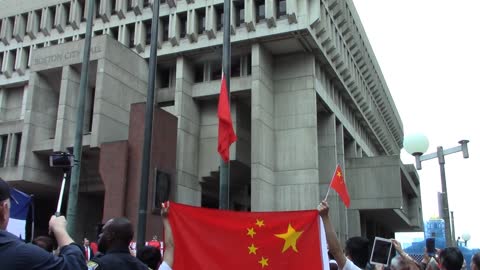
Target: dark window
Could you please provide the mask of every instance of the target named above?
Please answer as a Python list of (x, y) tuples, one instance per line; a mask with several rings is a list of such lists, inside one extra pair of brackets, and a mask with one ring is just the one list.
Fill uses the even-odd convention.
[(217, 31), (219, 31), (223, 29), (223, 22), (224, 18), (223, 13), (224, 15), (223, 9), (223, 5), (217, 5), (216, 7), (215, 5), (215, 10), (217, 18)]
[(218, 61), (212, 61), (210, 64), (211, 70), (211, 74), (210, 79), (213, 80), (220, 80), (222, 75), (222, 64), (221, 60), (216, 60)]
[(265, 19), (265, 0), (256, 0), (255, 4), (256, 6), (256, 21), (258, 22)]
[(197, 23), (198, 27), (197, 32), (199, 34), (203, 34), (205, 30), (206, 26), (206, 20), (205, 13), (205, 9), (201, 8), (203, 9), (198, 9), (196, 10), (197, 16)]
[(134, 42), (135, 30), (135, 26), (133, 23), (131, 24), (126, 25), (127, 29), (127, 31), (129, 34), (129, 38), (128, 45), (130, 48), (134, 47)]
[(252, 71), (251, 58), (251, 54), (248, 54), (247, 59), (247, 75), (251, 75)]
[(95, 96), (96, 88), (92, 88), (91, 91), (90, 100), (88, 101), (89, 103), (89, 109), (88, 122), (89, 120), (88, 126), (88, 130), (86, 130), (90, 133), (92, 130), (93, 124), (94, 108)]
[(236, 19), (235, 24), (237, 27), (244, 23), (245, 21), (245, 13), (244, 2), (242, 1), (237, 1), (233, 3), (235, 4)]
[(8, 135), (1, 135), (0, 138), (0, 167), (4, 167), (6, 164), (5, 165), (6, 152), (8, 137)]
[(50, 10), (51, 18), (52, 24), (53, 22), (52, 28), (55, 28), (55, 23), (56, 11), (56, 7), (54, 6), (52, 6), (48, 8)]
[(15, 136), (15, 144), (16, 142), (15, 148), (14, 165), (15, 166), (17, 166), (19, 161), (20, 147), (21, 145), (22, 133), (16, 133)]
[(110, 35), (116, 40), (118, 40), (118, 27), (114, 27), (110, 29)]
[(127, 12), (132, 11), (133, 9), (133, 0), (128, 0), (127, 3)]
[(168, 16), (165, 16), (160, 18), (161, 22), (162, 20), (163, 29), (160, 31), (162, 31), (163, 37), (162, 41), (168, 41), (169, 39), (168, 35), (169, 27), (169, 18)]
[(199, 83), (204, 81), (204, 64), (202, 63), (194, 66), (195, 78), (195, 83)]
[(241, 74), (241, 57), (239, 56), (233, 56), (231, 59), (231, 77), (239, 77)]
[(150, 5), (150, 1), (148, 0), (144, 0), (144, 8), (151, 6)]
[(160, 88), (166, 88), (170, 87), (170, 69), (167, 68), (165, 69), (160, 70)]
[(67, 37), (65, 37), (64, 40), (66, 42), (71, 42), (73, 39), (73, 37), (71, 36)]
[(151, 44), (151, 37), (152, 25), (151, 20), (148, 20), (144, 21), (146, 32), (146, 44)]
[(69, 25), (69, 21), (70, 7), (71, 7), (70, 2), (65, 2), (67, 3), (63, 3), (64, 7), (65, 7), (66, 15), (66, 19), (67, 25)]
[(98, 36), (103, 35), (103, 30), (98, 30), (94, 31), (94, 36)]
[(94, 7), (95, 9), (95, 18), (100, 18), (100, 0), (96, 0), (95, 3)]
[(286, 0), (277, 0), (277, 18), (287, 15), (286, 4)]
[(180, 13), (179, 15), (178, 13), (178, 18), (180, 25), (180, 38), (185, 38), (187, 33), (187, 13)]

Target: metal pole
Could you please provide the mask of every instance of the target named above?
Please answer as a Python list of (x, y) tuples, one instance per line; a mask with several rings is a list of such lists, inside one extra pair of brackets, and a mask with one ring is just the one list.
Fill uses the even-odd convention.
[(446, 183), (445, 166), (445, 162), (443, 150), (443, 147), (439, 146), (438, 148), (437, 146), (437, 155), (440, 167), (441, 181), (442, 188), (443, 206), (443, 213), (445, 228), (445, 232), (446, 246), (449, 247), (455, 246), (452, 242), (451, 226), (450, 219), (450, 214), (448, 202), (448, 197)]
[[(230, 102), (230, 72), (231, 54), (230, 31), (230, 0), (224, 0), (223, 29), (223, 46), (222, 67), (224, 74), (226, 83), (227, 91), (229, 98), (229, 104)], [(229, 174), (230, 162), (225, 162), (220, 157), (220, 167), (219, 208), (222, 209), (229, 209)]]
[(74, 157), (76, 161), (72, 169), (67, 210), (67, 221), (68, 219), (67, 229), (71, 236), (75, 236), (75, 228), (77, 222), (76, 218), (78, 195), (79, 184), (81, 164), (84, 117), (86, 93), (88, 85), (88, 73), (90, 57), (92, 27), (94, 3), (94, 0), (88, 0), (88, 7), (87, 24), (86, 28), (81, 75), (79, 93), (77, 106), (76, 127), (75, 132), (74, 153)]
[(150, 55), (149, 62), (148, 87), (145, 115), (145, 128), (143, 150), (142, 160), (141, 181), (139, 200), (139, 205), (137, 229), (137, 241), (136, 245), (137, 249), (145, 245), (146, 216), (147, 212), (148, 193), (148, 189), (150, 166), (151, 143), (153, 120), (154, 101), (157, 58), (157, 42), (158, 32), (159, 10), (159, 0), (154, 0), (151, 34)]
[(451, 217), (452, 236), (452, 241), (456, 247), (457, 245), (458, 247), (458, 244), (455, 232), (455, 227), (454, 216), (454, 212), (452, 211), (450, 211)]

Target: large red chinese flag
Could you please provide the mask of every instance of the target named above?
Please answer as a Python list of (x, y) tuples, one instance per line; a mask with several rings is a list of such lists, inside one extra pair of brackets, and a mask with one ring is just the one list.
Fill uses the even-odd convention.
[(219, 97), (218, 106), (218, 111), (217, 113), (219, 121), (218, 130), (218, 143), (217, 150), (222, 158), (226, 163), (229, 159), (229, 148), (232, 143), (235, 142), (237, 138), (234, 131), (231, 116), (228, 94), (227, 90), (226, 81), (224, 76), (222, 76), (220, 93)]
[(169, 216), (175, 248), (173, 270), (282, 270), (286, 269), (323, 270), (320, 239), (319, 218), (317, 210), (280, 212), (237, 212), (196, 207), (173, 203), (170, 203)]
[(347, 208), (350, 207), (350, 198), (345, 181), (340, 165), (337, 165), (336, 170), (332, 178), (331, 183), (331, 188), (332, 188), (337, 191), (337, 192)]

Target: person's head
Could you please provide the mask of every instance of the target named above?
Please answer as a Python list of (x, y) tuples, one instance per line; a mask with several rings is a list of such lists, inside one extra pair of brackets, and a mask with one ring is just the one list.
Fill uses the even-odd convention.
[(473, 270), (480, 270), (480, 252), (475, 254), (474, 254), (471, 259), (470, 269)]
[(391, 270), (409, 270), (409, 266), (405, 259), (398, 255), (391, 260), (391, 267), (390, 265)]
[(55, 249), (55, 245), (53, 239), (47, 236), (37, 236), (31, 243), (40, 247), (49, 252), (51, 252)]
[(0, 229), (5, 230), (6, 230), (9, 221), (10, 215), (10, 209), (11, 205), (10, 198), (11, 196), (10, 191), (10, 187), (6, 181), (4, 181), (0, 176)]
[(464, 258), (461, 252), (458, 248), (454, 247), (448, 247), (440, 251), (439, 256), (439, 261), (440, 269), (443, 270), (459, 270), (461, 269), (463, 264)]
[(98, 245), (98, 250), (103, 253), (104, 253), (113, 248), (124, 248), (128, 249), (129, 244), (133, 237), (133, 227), (131, 223), (127, 218), (123, 217), (113, 218), (106, 222), (102, 229), (99, 240)]
[(369, 239), (362, 237), (353, 237), (346, 240), (345, 250), (345, 254), (358, 268), (364, 269), (369, 261)]
[(150, 246), (144, 246), (140, 248), (139, 248), (136, 253), (136, 257), (145, 264), (151, 269), (157, 269), (161, 261), (161, 257), (160, 250), (154, 247)]
[(84, 246), (86, 247), (90, 245), (90, 243), (89, 239), (85, 237), (83, 241)]

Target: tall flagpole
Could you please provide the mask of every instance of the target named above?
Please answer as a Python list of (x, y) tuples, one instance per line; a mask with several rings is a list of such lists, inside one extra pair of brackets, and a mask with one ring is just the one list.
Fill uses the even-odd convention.
[(82, 65), (78, 101), (77, 106), (76, 125), (75, 132), (74, 151), (73, 155), (76, 162), (74, 162), (71, 173), (70, 185), (67, 209), (67, 218), (68, 222), (67, 227), (69, 234), (75, 237), (75, 233), (77, 221), (77, 213), (78, 191), (79, 187), (82, 152), (83, 130), (86, 94), (88, 83), (88, 73), (90, 58), (90, 54), (92, 30), (93, 13), (94, 5), (94, 0), (88, 0), (88, 7), (87, 22), (85, 36)]
[(146, 216), (147, 212), (148, 192), (148, 187), (150, 167), (151, 143), (153, 120), (154, 99), (157, 58), (157, 44), (159, 13), (159, 0), (154, 0), (151, 32), (151, 36), (148, 82), (147, 103), (146, 101), (144, 139), (142, 161), (141, 178), (141, 182), (139, 198), (139, 205), (137, 229), (137, 240), (136, 245), (137, 249), (145, 245)]
[[(231, 0), (224, 0), (223, 29), (223, 44), (222, 67), (223, 73), (224, 73), (229, 102), (230, 105), (230, 72), (231, 54), (230, 31), (230, 10)], [(220, 160), (220, 167), (219, 200), (219, 209), (229, 209), (229, 172), (230, 166), (229, 161), (225, 162), (221, 157)]]

